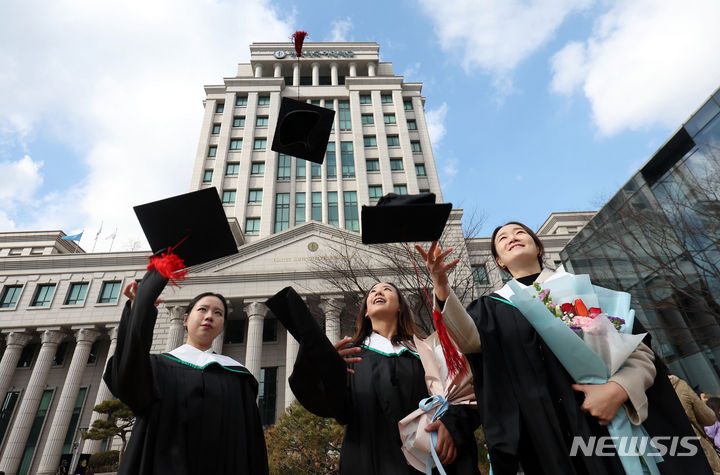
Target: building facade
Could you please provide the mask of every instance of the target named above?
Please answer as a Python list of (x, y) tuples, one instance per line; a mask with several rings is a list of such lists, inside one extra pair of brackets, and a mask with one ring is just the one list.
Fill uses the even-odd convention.
[(696, 389), (714, 394), (720, 393), (720, 89), (665, 143), (570, 242), (561, 253), (562, 259), (573, 272), (590, 274), (598, 285), (629, 291), (632, 295), (637, 318), (653, 335), (653, 349), (663, 357), (672, 372), (685, 379)]

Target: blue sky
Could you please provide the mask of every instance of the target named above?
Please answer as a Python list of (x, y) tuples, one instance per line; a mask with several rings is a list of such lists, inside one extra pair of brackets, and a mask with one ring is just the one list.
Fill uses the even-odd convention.
[(237, 62), (247, 62), (252, 41), (285, 41), (296, 28), (310, 32), (310, 41), (377, 41), (383, 59), (408, 81), (421, 81), (445, 201), (486, 216), (483, 233), (510, 219), (520, 219), (536, 229), (552, 211), (593, 210), (605, 202), (720, 85), (720, 27), (720, 1), (635, 0), (631, 2), (580, 0), (400, 0), (389, 2), (159, 0), (112, 3), (60, 0), (32, 2), (3, 2), (0, 6), (0, 174), (0, 230), (61, 229), (70, 235), (85, 230), (81, 245), (89, 251), (102, 222), (96, 252), (109, 249), (108, 235), (118, 228), (114, 250), (127, 249), (144, 241), (131, 209), (134, 205), (187, 191), (202, 118), (203, 87), (234, 75)]

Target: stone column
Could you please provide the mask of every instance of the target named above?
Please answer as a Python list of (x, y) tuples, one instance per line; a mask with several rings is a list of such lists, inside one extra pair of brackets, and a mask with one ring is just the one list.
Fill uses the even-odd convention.
[(326, 335), (332, 344), (337, 343), (340, 339), (341, 326), (340, 323), (340, 316), (342, 308), (342, 301), (337, 298), (329, 298), (321, 302), (320, 307), (325, 315), (325, 319)]
[(20, 403), (14, 423), (9, 433), (7, 444), (0, 460), (0, 469), (10, 475), (16, 474), (42, 395), (46, 385), (48, 373), (58, 345), (66, 335), (64, 332), (55, 330), (44, 330), (41, 336), (42, 345), (29, 381)]
[(357, 67), (356, 63), (350, 63), (349, 66), (349, 73), (350, 77), (356, 77), (357, 75)]
[[(93, 408), (106, 400), (112, 399), (113, 395), (102, 378), (101, 377), (98, 390), (93, 407)], [(115, 351), (117, 340), (117, 327), (114, 327), (109, 330), (110, 343), (107, 356), (105, 363), (105, 367), (107, 367), (107, 362), (113, 355)], [(81, 453), (87, 453), (92, 454), (99, 451), (102, 441), (86, 439)], [(90, 428), (95, 421), (99, 419), (105, 419), (107, 415), (102, 415), (93, 411), (89, 422), (88, 427)]]
[(338, 85), (338, 74), (337, 63), (333, 62), (330, 66), (331, 70), (331, 85), (336, 86)]
[(259, 382), (260, 376), (262, 349), (263, 324), (265, 316), (267, 313), (268, 309), (263, 303), (257, 302), (252, 302), (246, 308), (246, 312), (249, 318), (246, 351), (245, 366)]
[(314, 86), (318, 86), (319, 84), (319, 65), (317, 62), (313, 62), (312, 65), (312, 85)]
[(214, 339), (211, 345), (212, 350), (216, 353), (218, 354), (222, 354), (224, 341), (224, 333), (225, 329), (223, 329), (219, 335)]
[(262, 64), (257, 64), (256, 63), (254, 76), (257, 78), (262, 78), (263, 68)]
[(54, 475), (60, 460), (62, 448), (77, 397), (81, 380), (85, 370), (92, 343), (102, 334), (93, 328), (83, 328), (76, 331), (76, 345), (59, 400), (55, 410), (50, 429), (44, 448), (38, 471), (38, 475)]
[(300, 84), (300, 75), (299, 66), (296, 61), (295, 63), (294, 61), (292, 68), (293, 76), (293, 80), (292, 85), (295, 86), (299, 86)]
[(168, 334), (168, 338), (166, 346), (166, 352), (172, 351), (185, 343), (184, 311), (185, 307), (183, 306), (168, 306), (170, 324)]
[(286, 344), (286, 356), (285, 365), (286, 369), (285, 382), (285, 408), (289, 407), (295, 400), (294, 394), (293, 394), (289, 384), (289, 378), (292, 372), (297, 355), (299, 344), (291, 334), (287, 331)]
[(283, 77), (282, 76), (282, 67), (280, 63), (274, 63), (274, 77), (277, 78)]
[(31, 340), (32, 336), (26, 333), (13, 331), (7, 334), (6, 345), (5, 351), (0, 362), (0, 398), (4, 398), (9, 387), (23, 349)]
[(375, 63), (371, 62), (369, 62), (367, 66), (368, 66), (368, 76), (372, 77), (376, 75), (376, 70)]

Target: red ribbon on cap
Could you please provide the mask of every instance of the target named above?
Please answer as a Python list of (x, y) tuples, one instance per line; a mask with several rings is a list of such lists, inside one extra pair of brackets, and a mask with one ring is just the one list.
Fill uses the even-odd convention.
[(177, 245), (168, 248), (167, 252), (163, 252), (159, 257), (154, 255), (150, 257), (150, 262), (147, 267), (147, 271), (155, 270), (169, 281), (173, 285), (180, 287), (177, 281), (182, 281), (187, 280), (187, 276), (188, 272), (185, 266), (183, 259), (178, 255), (173, 252), (180, 244), (188, 238), (186, 235)]
[(293, 41), (296, 54), (298, 58), (301, 56), (303, 43), (306, 36), (308, 36), (308, 33), (304, 31), (299, 30), (294, 33), (291, 37)]

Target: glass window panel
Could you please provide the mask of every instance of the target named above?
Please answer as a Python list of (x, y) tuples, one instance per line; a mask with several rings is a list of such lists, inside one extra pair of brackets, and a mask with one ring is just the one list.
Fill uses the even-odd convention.
[(404, 169), (403, 164), (403, 160), (401, 159), (390, 159), (390, 162), (391, 170), (396, 171), (402, 170)]
[(343, 191), (344, 207), (345, 229), (353, 231), (359, 231), (359, 221), (357, 197), (357, 193), (354, 191)]
[(263, 175), (264, 173), (264, 166), (265, 166), (264, 162), (252, 162), (251, 167), (251, 175)]
[(236, 151), (242, 149), (242, 139), (232, 139), (230, 142), (230, 150)]
[(120, 281), (107, 281), (103, 283), (99, 298), (98, 303), (112, 303), (116, 302), (119, 294), (121, 283)]
[(328, 224), (335, 226), (339, 226), (338, 200), (337, 192), (327, 192), (328, 200)]
[(233, 127), (244, 127), (245, 125), (245, 117), (243, 116), (237, 116), (233, 118)]
[(290, 197), (289, 193), (276, 193), (275, 218), (275, 223), (274, 232), (279, 232), (289, 228), (290, 201)]
[(0, 300), (0, 308), (14, 308), (16, 305), (23, 286), (21, 285), (6, 285), (3, 289), (2, 297)]
[(366, 162), (366, 171), (371, 172), (375, 171), (379, 171), (379, 160), (375, 159), (367, 159)]
[(318, 222), (322, 221), (322, 192), (312, 192), (311, 197), (312, 202), (311, 203), (311, 219)]
[(252, 189), (250, 190), (249, 191), (249, 195), (248, 202), (251, 203), (261, 203), (262, 201), (263, 190), (261, 189)]
[(70, 286), (65, 303), (67, 305), (79, 305), (83, 304), (85, 299), (88, 287), (88, 283), (84, 282), (80, 283), (72, 283)]
[(246, 234), (258, 234), (260, 230), (260, 218), (246, 218), (245, 230)]
[(377, 200), (382, 197), (382, 186), (380, 185), (370, 185), (369, 188), (369, 199), (372, 200)]
[(328, 179), (335, 179), (337, 176), (337, 168), (336, 155), (335, 142), (331, 142), (327, 144), (326, 157), (326, 171)]
[(280, 180), (290, 180), (291, 174), (291, 156), (283, 154), (279, 154), (278, 158), (277, 179)]
[(222, 203), (226, 205), (234, 204), (236, 200), (236, 190), (224, 190), (223, 192), (222, 199)]
[(295, 194), (295, 225), (297, 225), (305, 222), (306, 204), (306, 196), (304, 192), (299, 192)]
[(226, 173), (225, 171), (226, 176), (237, 176), (239, 173), (239, 162), (228, 162), (226, 166)]
[(30, 306), (37, 307), (45, 307), (49, 306), (53, 296), (56, 284), (42, 284), (38, 285), (35, 296)]
[(204, 170), (203, 179), (203, 183), (208, 183), (212, 181), (213, 170)]
[(352, 142), (341, 142), (341, 152), (342, 174), (343, 178), (354, 178), (355, 176), (353, 146)]
[(236, 99), (236, 106), (247, 106), (247, 96), (237, 96)]

